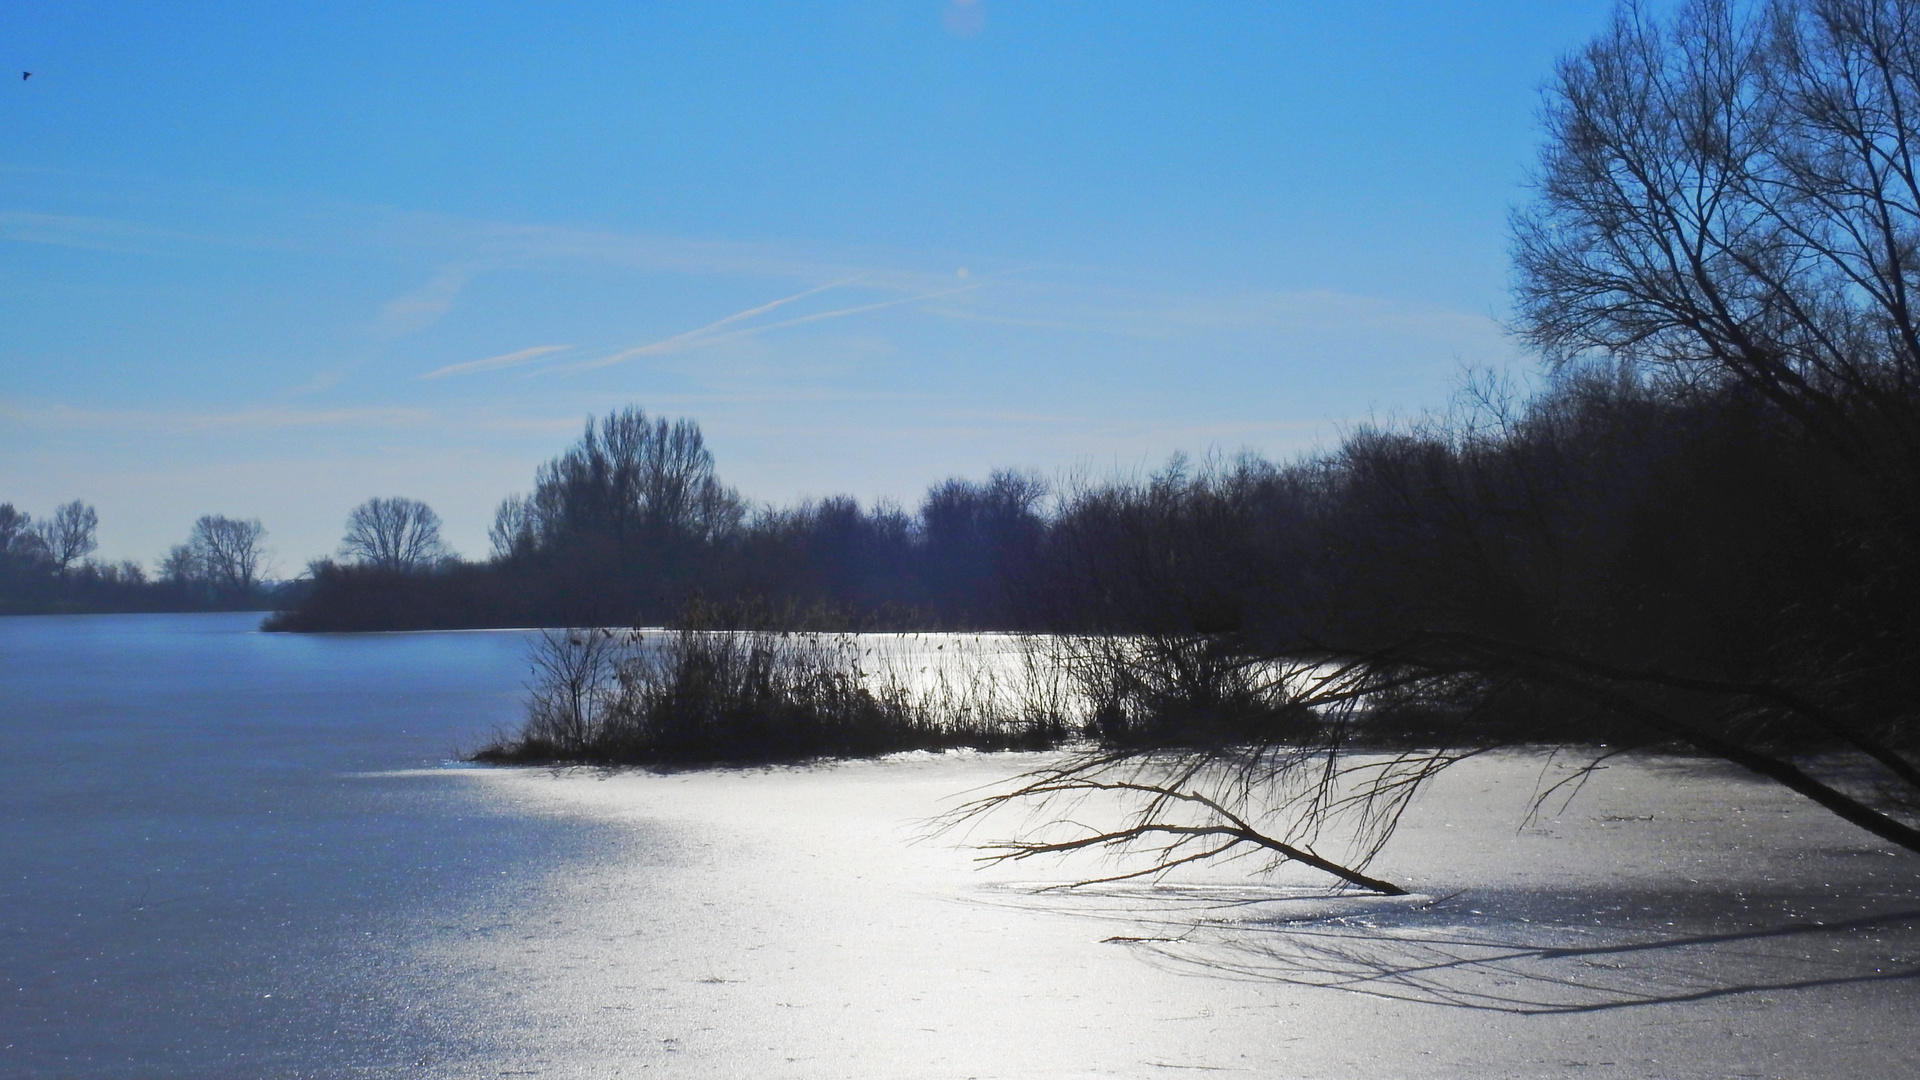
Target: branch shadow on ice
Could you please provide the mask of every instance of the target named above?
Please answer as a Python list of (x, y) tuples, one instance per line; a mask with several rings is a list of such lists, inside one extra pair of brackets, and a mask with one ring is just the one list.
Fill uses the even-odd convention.
[[(1728, 893), (1559, 895), (1512, 893), (1468, 897), (1383, 897), (1298, 890), (1161, 885), (1064, 894), (1030, 886), (1005, 890), (997, 902), (1102, 922), (1116, 931), (1101, 940), (1128, 948), (1157, 968), (1193, 976), (1322, 988), (1435, 1006), (1522, 1015), (1574, 1014), (1705, 1001), (1745, 994), (1798, 992), (1863, 984), (1920, 981), (1920, 909), (1903, 907), (1840, 918), (1805, 915), (1820, 899), (1794, 895), (1766, 898)], [(1659, 925), (1618, 918), (1627, 909), (1682, 915)], [(1605, 915), (1613, 925), (1597, 926), (1595, 915)]]

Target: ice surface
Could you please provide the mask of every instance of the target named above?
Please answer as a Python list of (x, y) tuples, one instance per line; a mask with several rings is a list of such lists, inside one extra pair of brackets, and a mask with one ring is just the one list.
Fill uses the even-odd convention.
[(1916, 867), (1817, 811), (1718, 769), (1656, 759), (1608, 769), (1565, 811), (1518, 831), (1545, 764), (1537, 755), (1468, 762), (1436, 785), (1378, 867), (1423, 893), (1407, 900), (1328, 896), (1306, 877), (1254, 883), (1231, 871), (1189, 876), (1177, 883), (1043, 892), (1099, 865), (973, 869), (973, 851), (912, 838), (957, 793), (1002, 779), (1021, 762), (1008, 755), (970, 755), (778, 770), (682, 774), (510, 771), (447, 778), (484, 787), (525, 812), (635, 828), (640, 847), (562, 866), (508, 908), (479, 905), (469, 931), (436, 939), (424, 954), (464, 1008), (472, 1058), (556, 1075), (616, 1075), (651, 1066), (691, 1075), (898, 1076), (1137, 1076), (1192, 1069), (1297, 1076), (1907, 1076), (1915, 1074)]
[(513, 635), (269, 636), (250, 633), (247, 619), (0, 620), (0, 931), (0, 1076), (1078, 1077), (1225, 1074), (1312, 1077), (1905, 1077), (1920, 1074), (1920, 859), (1893, 851), (1790, 794), (1717, 767), (1663, 758), (1617, 763), (1523, 828), (1532, 795), (1568, 766), (1531, 754), (1473, 760), (1440, 778), (1373, 869), (1419, 892), (1410, 899), (1331, 896), (1308, 874), (1256, 879), (1227, 866), (1163, 883), (1047, 891), (1105, 865), (1020, 863), (981, 871), (960, 838), (921, 839), (928, 818), (1045, 757), (954, 753), (812, 767), (670, 773), (449, 767), (447, 757), (513, 719), (524, 639)]

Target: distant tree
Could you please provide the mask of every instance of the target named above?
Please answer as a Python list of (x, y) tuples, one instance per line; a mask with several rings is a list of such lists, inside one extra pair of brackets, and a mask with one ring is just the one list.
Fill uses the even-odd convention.
[[(198, 580), (220, 592), (249, 593), (257, 583), (267, 557), (264, 541), (266, 531), (257, 519), (238, 520), (219, 515), (207, 515), (197, 519), (187, 545), (173, 550), (163, 564), (163, 575), (181, 580)], [(178, 577), (175, 571), (185, 571), (185, 578)]]
[(44, 547), (40, 538), (33, 528), (31, 514), (17, 510), (11, 503), (2, 503), (0, 507), (0, 556), (13, 556), (19, 558), (37, 558), (44, 555)]
[(42, 522), (34, 529), (48, 558), (63, 572), (97, 548), (96, 534), (98, 517), (94, 508), (77, 499), (58, 508), (52, 518)]
[(518, 526), (537, 526), (543, 542), (599, 536), (612, 541), (617, 550), (626, 551), (637, 543), (710, 540), (737, 525), (745, 514), (737, 495), (719, 483), (701, 431), (693, 421), (650, 418), (642, 409), (630, 407), (588, 424), (577, 446), (540, 468), (534, 495), (520, 506)]
[(156, 562), (156, 573), (160, 581), (175, 585), (193, 585), (205, 583), (205, 574), (191, 544), (183, 544), (170, 547), (168, 554)]
[(528, 555), (537, 547), (541, 531), (532, 500), (516, 493), (505, 498), (496, 510), (495, 519), (489, 530), (489, 537), (494, 558), (502, 560)]
[(1010, 598), (1006, 593), (1007, 585), (1020, 579), (1037, 552), (1044, 529), (1041, 512), (1049, 491), (1044, 480), (1030, 473), (1001, 468), (980, 484), (955, 477), (930, 488), (918, 512), (924, 549), (924, 573), (936, 604), (950, 617), (976, 625), (1004, 620)]
[(0, 504), (0, 613), (21, 614), (172, 610), (202, 606), (208, 598), (200, 591), (153, 587), (140, 567), (128, 561), (117, 564), (95, 562), (86, 556), (95, 549), (96, 511), (82, 502), (75, 501), (57, 509), (50, 518), (36, 521), (10, 504)]
[(413, 572), (427, 569), (447, 559), (450, 553), (440, 536), (440, 519), (427, 504), (412, 498), (375, 498), (368, 500), (351, 511), (340, 550), (342, 556), (365, 565), (396, 572)]

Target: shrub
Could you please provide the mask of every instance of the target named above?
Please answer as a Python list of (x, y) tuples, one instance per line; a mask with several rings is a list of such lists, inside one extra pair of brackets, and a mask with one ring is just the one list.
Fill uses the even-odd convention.
[(1074, 733), (1061, 707), (1061, 695), (1033, 683), (1039, 668), (1027, 664), (1025, 681), (982, 671), (937, 671), (917, 680), (883, 649), (853, 634), (681, 629), (667, 632), (576, 629), (547, 632), (534, 648), (527, 721), (519, 735), (482, 749), (474, 760), (498, 763), (570, 761), (610, 764), (686, 764), (753, 763), (876, 755), (912, 749), (1031, 749), (1056, 745)]

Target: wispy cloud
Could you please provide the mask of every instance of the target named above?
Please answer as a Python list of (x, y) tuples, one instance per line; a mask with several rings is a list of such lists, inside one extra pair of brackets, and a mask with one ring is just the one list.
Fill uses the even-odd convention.
[(460, 293), (477, 271), (474, 266), (457, 264), (445, 267), (426, 283), (384, 305), (376, 324), (377, 330), (384, 335), (397, 336), (413, 333), (431, 327), (447, 314)]
[(181, 241), (200, 241), (200, 237), (107, 218), (0, 210), (0, 239), (52, 246), (122, 253), (158, 254), (170, 248), (177, 248)]
[(1047, 318), (1003, 316), (945, 306), (931, 306), (926, 309), (928, 314), (958, 320), (1032, 329), (1057, 330), (1075, 333), (1127, 336), (1152, 336), (1133, 326), (1119, 325), (1112, 320), (1089, 319), (1075, 322)]
[(532, 347), (483, 359), (453, 364), (419, 375), (420, 380), (429, 380), (452, 376), (458, 376), (519, 366), (533, 362), (544, 356), (573, 349), (574, 345), (551, 344)]
[(18, 426), (51, 429), (162, 433), (181, 433), (298, 428), (347, 427), (416, 428), (436, 422), (437, 415), (429, 410), (393, 407), (322, 409), (299, 409), (280, 406), (247, 407), (228, 411), (212, 411), (169, 409), (82, 409), (55, 403), (27, 403), (0, 401), (0, 417)]
[(609, 366), (637, 356), (659, 354), (673, 351), (678, 347), (698, 340), (729, 337), (734, 335), (714, 335), (715, 331), (808, 297), (850, 284), (860, 279), (858, 275), (801, 291), (725, 317), (695, 329), (647, 345), (621, 350), (610, 355), (568, 366), (566, 371), (583, 371)]
[(291, 387), (285, 392), (286, 396), (295, 397), (323, 392), (340, 384), (348, 368), (356, 365), (348, 364), (321, 371), (305, 382)]
[(660, 341), (619, 351), (609, 355), (565, 366), (557, 370), (568, 372), (594, 370), (642, 356), (668, 354), (686, 349), (753, 337), (775, 330), (851, 316), (973, 291), (985, 287), (984, 282), (931, 291), (889, 300), (819, 312), (722, 333), (714, 333), (718, 329), (793, 301), (849, 282), (837, 282), (772, 302)]
[(1064, 275), (1012, 284), (994, 292), (991, 304), (928, 304), (921, 310), (935, 317), (1008, 328), (1134, 339), (1143, 343), (1234, 339), (1268, 349), (1304, 346), (1336, 338), (1396, 348), (1431, 346), (1478, 357), (1506, 357), (1515, 349), (1494, 317), (1415, 302), (1322, 290), (1215, 293), (1108, 284)]

